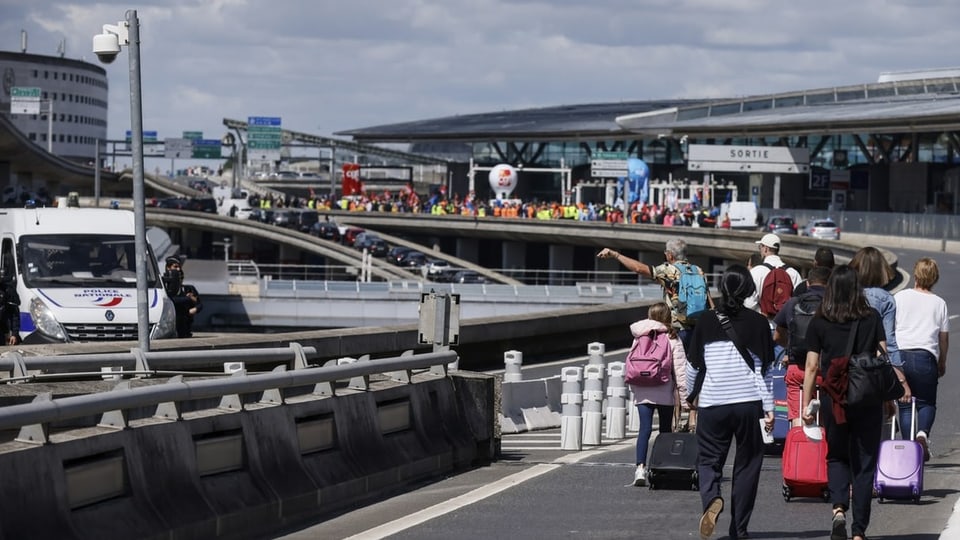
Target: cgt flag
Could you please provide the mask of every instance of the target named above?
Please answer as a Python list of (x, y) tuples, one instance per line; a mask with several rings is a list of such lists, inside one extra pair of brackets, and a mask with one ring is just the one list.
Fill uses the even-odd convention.
[(360, 165), (355, 163), (345, 163), (342, 167), (342, 180), (341, 187), (343, 196), (356, 195), (360, 195), (362, 191), (362, 187), (360, 179)]

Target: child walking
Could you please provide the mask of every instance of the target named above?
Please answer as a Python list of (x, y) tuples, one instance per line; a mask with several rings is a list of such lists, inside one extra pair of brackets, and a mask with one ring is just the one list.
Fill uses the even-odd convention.
[(674, 409), (677, 402), (676, 394), (685, 395), (686, 381), (686, 355), (676, 330), (672, 325), (672, 315), (669, 306), (662, 301), (649, 307), (648, 318), (631, 324), (630, 329), (634, 338), (654, 332), (668, 334), (672, 359), (672, 372), (668, 382), (653, 386), (642, 386), (627, 384), (633, 395), (633, 401), (639, 413), (639, 430), (636, 443), (636, 468), (633, 486), (647, 486), (646, 464), (654, 410), (658, 413), (660, 434), (673, 432)]

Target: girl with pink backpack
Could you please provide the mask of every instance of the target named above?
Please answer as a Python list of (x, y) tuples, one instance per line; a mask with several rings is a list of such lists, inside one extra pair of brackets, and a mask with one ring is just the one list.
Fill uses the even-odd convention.
[(626, 380), (639, 414), (639, 430), (636, 443), (636, 467), (633, 486), (645, 486), (647, 482), (646, 464), (654, 411), (659, 415), (659, 433), (673, 432), (674, 410), (678, 400), (678, 389), (684, 395), (686, 384), (686, 355), (682, 344), (672, 323), (672, 315), (669, 306), (664, 301), (649, 306), (648, 318), (631, 324), (630, 328), (634, 341), (625, 363)]

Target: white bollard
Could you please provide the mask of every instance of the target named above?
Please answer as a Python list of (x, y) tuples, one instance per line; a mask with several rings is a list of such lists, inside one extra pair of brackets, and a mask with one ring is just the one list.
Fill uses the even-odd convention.
[(624, 380), (625, 363), (621, 362), (611, 362), (607, 368), (607, 387), (606, 394), (607, 398), (606, 411), (606, 438), (616, 440), (625, 439), (626, 415), (626, 403), (627, 390)]
[(583, 445), (601, 445), (601, 440), (603, 417), (602, 403), (603, 399), (603, 365), (589, 364), (584, 367), (584, 382), (582, 414), (583, 418)]
[(522, 381), (522, 370), (523, 352), (515, 350), (511, 350), (504, 353), (504, 360), (505, 368), (503, 380), (505, 382), (518, 382)]
[(639, 412), (636, 405), (634, 403), (634, 396), (632, 391), (629, 391), (629, 396), (628, 401), (630, 408), (629, 412), (628, 431), (631, 432), (639, 432)]
[(561, 450), (582, 450), (582, 422), (581, 411), (582, 395), (581, 391), (582, 367), (566, 367), (561, 370), (562, 391), (561, 398), (562, 411), (561, 426)]
[[(592, 342), (587, 345), (588, 361), (588, 365), (596, 365), (600, 366), (601, 391), (606, 392), (606, 383), (605, 372), (606, 368), (605, 361), (605, 345), (600, 342)], [(601, 411), (605, 410), (606, 406), (604, 402), (601, 406)]]
[(223, 364), (224, 372), (225, 373), (231, 374), (243, 371), (245, 368), (244, 362), (226, 362)]

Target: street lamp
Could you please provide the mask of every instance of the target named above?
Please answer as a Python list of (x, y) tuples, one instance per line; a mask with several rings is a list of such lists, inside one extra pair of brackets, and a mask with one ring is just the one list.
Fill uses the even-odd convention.
[(221, 142), (222, 146), (230, 147), (231, 151), (231, 164), (232, 180), (231, 185), (232, 193), (237, 192), (237, 163), (236, 142), (233, 134), (228, 132), (222, 137)]
[(147, 289), (147, 247), (145, 217), (145, 204), (142, 111), (139, 23), (136, 10), (126, 10), (125, 19), (115, 25), (103, 24), (103, 33), (93, 36), (93, 51), (103, 63), (112, 63), (120, 53), (121, 46), (128, 46), (130, 99), (131, 115), (131, 134), (133, 169), (133, 189), (135, 228), (135, 260), (137, 288), (138, 342), (141, 351), (149, 352), (149, 319)]

